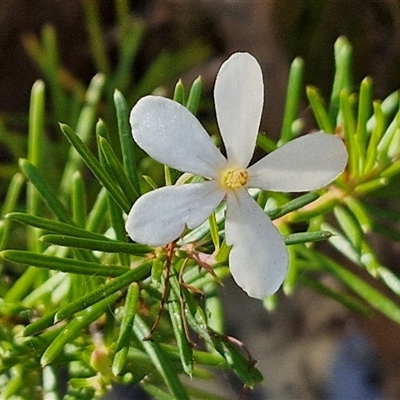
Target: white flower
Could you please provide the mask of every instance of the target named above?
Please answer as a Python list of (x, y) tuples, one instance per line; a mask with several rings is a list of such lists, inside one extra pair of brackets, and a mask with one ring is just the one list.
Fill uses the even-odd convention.
[(134, 203), (126, 222), (126, 229), (131, 239), (137, 242), (154, 246), (164, 245), (179, 237), (186, 227), (193, 229), (203, 223), (223, 199), (227, 201), (225, 229), (226, 243), (233, 246), (229, 258), (230, 271), (237, 284), (252, 297), (261, 299), (277, 290), (283, 281), (288, 266), (288, 254), (283, 239), (271, 221), (248, 192), (247, 188), (258, 188), (271, 191), (296, 192), (319, 189), (334, 180), (345, 168), (347, 161), (347, 153), (343, 143), (338, 137), (320, 132), (303, 136), (290, 142), (248, 167), (254, 151), (262, 111), (264, 91), (261, 68), (255, 58), (247, 53), (234, 53), (221, 67), (216, 79), (214, 94), (217, 120), (228, 158), (222, 155), (198, 120), (184, 107), (169, 99), (153, 96), (143, 97), (132, 109), (130, 119), (133, 137), (137, 144), (154, 159), (173, 168), (208, 178), (205, 182), (163, 187), (145, 194)]

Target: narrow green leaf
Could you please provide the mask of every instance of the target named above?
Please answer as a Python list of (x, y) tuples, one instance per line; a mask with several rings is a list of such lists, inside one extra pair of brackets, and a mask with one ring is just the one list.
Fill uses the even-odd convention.
[(135, 255), (143, 255), (154, 251), (154, 248), (144, 245), (113, 240), (103, 237), (103, 239), (98, 239), (86, 238), (62, 235), (53, 235), (49, 234), (41, 237), (40, 240), (46, 243), (49, 243), (61, 246), (72, 247), (104, 252), (109, 253), (123, 253)]
[[(396, 107), (398, 110), (399, 104), (399, 94), (397, 89), (396, 91), (390, 94), (387, 98), (383, 100), (381, 104), (382, 112), (384, 114), (385, 118), (396, 111)], [(368, 131), (372, 131), (375, 127), (376, 123), (377, 123), (375, 114), (369, 120), (367, 126)]]
[[(207, 351), (197, 350), (193, 350), (193, 357), (195, 362), (200, 364), (207, 365), (218, 368), (228, 369), (229, 367), (224, 358), (220, 354), (215, 352), (211, 353)], [(166, 344), (166, 343), (159, 344), (163, 349), (167, 351), (169, 355), (173, 356), (175, 359), (179, 359), (179, 352), (175, 345)]]
[(72, 223), (72, 221), (65, 206), (61, 202), (58, 197), (54, 189), (48, 184), (44, 178), (40, 173), (36, 167), (27, 160), (21, 159), (19, 163), (21, 169), (25, 175), (34, 186), (37, 190), (42, 198), (57, 218), (61, 221), (67, 223)]
[(180, 78), (175, 86), (174, 91), (173, 100), (181, 104), (181, 105), (185, 105), (186, 101), (185, 96), (185, 90), (184, 85), (181, 79)]
[(229, 256), (230, 250), (232, 246), (227, 245), (226, 242), (225, 238), (224, 238), (220, 248), (219, 249), (215, 257), (216, 262), (221, 263), (223, 263), (227, 261)]
[(231, 368), (238, 376), (244, 384), (251, 388), (257, 383), (261, 382), (263, 378), (260, 372), (253, 364), (253, 360), (245, 358), (232, 344), (234, 342), (239, 342), (235, 340), (230, 341), (228, 337), (216, 333), (207, 326), (206, 319), (202, 310), (197, 306), (194, 317), (187, 309), (186, 315), (191, 328), (204, 337), (204, 340), (223, 356)]
[(164, 400), (176, 400), (177, 398), (167, 393), (158, 386), (160, 385), (155, 385), (148, 382), (144, 380), (145, 381), (142, 381), (140, 385), (153, 399)]
[(72, 176), (72, 194), (71, 198), (72, 204), (72, 211), (73, 219), (76, 225), (81, 228), (84, 228), (86, 223), (86, 202), (85, 185), (83, 181), (82, 177), (79, 171), (75, 171), (75, 172)]
[(354, 191), (355, 193), (360, 195), (364, 195), (368, 193), (373, 192), (385, 186), (389, 183), (389, 179), (385, 177), (380, 177), (364, 183), (361, 183), (355, 187)]
[(327, 133), (334, 133), (334, 128), (332, 124), (328, 113), (324, 104), (323, 100), (321, 96), (316, 88), (311, 86), (307, 86), (306, 91), (307, 96), (312, 110), (318, 126), (321, 130)]
[(134, 203), (140, 195), (138, 193), (127, 176), (114, 151), (111, 146), (105, 138), (99, 138), (99, 144), (102, 151), (106, 159), (108, 164), (113, 172), (113, 174), (118, 182), (123, 191), (130, 202)]
[(311, 203), (319, 198), (321, 196), (316, 192), (310, 192), (300, 196), (290, 201), (284, 205), (280, 207), (270, 210), (266, 212), (268, 216), (272, 219), (279, 218), (289, 213), (297, 210)]
[(356, 141), (358, 144), (363, 161), (366, 157), (366, 149), (369, 137), (367, 129), (367, 122), (370, 117), (371, 113), (372, 96), (373, 96), (372, 90), (373, 86), (372, 79), (369, 77), (365, 77), (361, 83), (360, 88), (358, 106), (357, 124), (356, 137)]
[(2, 220), (2, 224), (0, 230), (0, 251), (6, 247), (8, 240), (11, 231), (10, 222), (7, 218), (3, 219), (6, 215), (16, 209), (18, 200), (25, 181), (24, 176), (20, 173), (16, 173), (10, 181), (4, 201), (0, 211), (0, 219)]
[(45, 351), (42, 356), (40, 362), (42, 367), (52, 363), (55, 359), (62, 351), (67, 343), (76, 338), (81, 332), (85, 328), (95, 321), (115, 303), (119, 296), (117, 292), (100, 301), (96, 304), (88, 307), (68, 323)]
[[(393, 159), (398, 157), (400, 153), (400, 131), (399, 124), (398, 122), (397, 128), (395, 131), (387, 151), (387, 155), (389, 159)], [(400, 121), (400, 113), (398, 117), (398, 121), (399, 123)]]
[(85, 238), (98, 240), (102, 241), (107, 240), (111, 240), (104, 236), (103, 235), (86, 230), (67, 223), (56, 221), (19, 212), (14, 212), (6, 215), (6, 218), (11, 220), (16, 221), (45, 230), (61, 234), (62, 235), (73, 236), (81, 238)]
[(134, 332), (138, 339), (142, 341), (142, 346), (153, 362), (154, 366), (163, 378), (171, 393), (175, 399), (184, 400), (189, 400), (188, 395), (178, 378), (176, 371), (172, 367), (168, 356), (161, 348), (158, 343), (142, 339), (146, 337), (151, 333), (149, 329), (144, 322), (139, 316), (136, 315), (134, 325)]
[(361, 265), (361, 254), (360, 249), (356, 249), (350, 239), (344, 235), (341, 231), (335, 228), (331, 225), (325, 222), (321, 224), (321, 228), (325, 229), (331, 232), (333, 236), (329, 240), (330, 244), (335, 248), (342, 254), (351, 261), (357, 265)]
[(86, 229), (91, 232), (97, 232), (103, 227), (105, 223), (108, 224), (108, 219), (109, 215), (108, 210), (108, 192), (105, 187), (102, 187), (99, 192), (97, 196), (94, 204), (87, 218)]
[(389, 148), (398, 129), (399, 129), (400, 107), (398, 112), (390, 123), (386, 130), (380, 139), (377, 148), (377, 153), (378, 157), (377, 157), (381, 164), (385, 163), (390, 165), (391, 161), (388, 155)]
[[(284, 294), (287, 296), (291, 296), (293, 293), (298, 283), (298, 278), (300, 274), (298, 265), (298, 261), (296, 251), (296, 247), (288, 247), (287, 249), (289, 257), (289, 263), (287, 272), (282, 286)], [(296, 234), (289, 234), (288, 236), (284, 236), (285, 244), (288, 245), (287, 240), (292, 235), (298, 235)]]
[(213, 283), (209, 285), (207, 285), (212, 287), (211, 291), (208, 286), (205, 291), (207, 294), (204, 300), (205, 301), (204, 308), (206, 312), (207, 321), (207, 325), (214, 331), (222, 334), (225, 330), (225, 326), (223, 306), (222, 302), (218, 294), (218, 284)]
[(266, 136), (262, 133), (259, 133), (257, 136), (257, 146), (259, 147), (267, 153), (269, 153), (277, 149), (277, 144), (271, 139)]
[(210, 232), (213, 243), (216, 251), (218, 251), (220, 247), (220, 245), (219, 232), (215, 214), (215, 212), (213, 212), (208, 219), (209, 224), (210, 228)]
[(54, 321), (54, 317), (56, 314), (57, 310), (55, 310), (39, 318), (32, 323), (25, 327), (21, 334), (25, 337), (26, 337), (34, 335), (53, 325)]
[(179, 299), (172, 299), (168, 304), (168, 308), (170, 319), (172, 326), (177, 346), (179, 350), (180, 358), (183, 370), (187, 375), (192, 376), (193, 372), (193, 354), (191, 346), (186, 335), (184, 318), (186, 317), (182, 313), (181, 307)]
[[(122, 242), (127, 242), (127, 237), (125, 227), (125, 220), (122, 209), (118, 207), (113, 198), (108, 194), (108, 209), (110, 217), (111, 226), (115, 234), (116, 239)], [(101, 151), (99, 140), (101, 139), (106, 140), (108, 136), (105, 126), (102, 120), (99, 120), (96, 126), (96, 132), (98, 140), (98, 148), (100, 163), (103, 167), (112, 177), (118, 181), (114, 172), (110, 166), (107, 162), (103, 152)], [(118, 256), (121, 264), (124, 265), (129, 265), (129, 255), (121, 252)]]
[(400, 296), (400, 281), (399, 277), (395, 275), (392, 271), (385, 267), (381, 266), (377, 269), (378, 275), (387, 286), (389, 288), (398, 296)]
[(380, 177), (388, 178), (393, 177), (399, 174), (400, 172), (400, 160), (398, 160), (393, 163), (387, 168), (382, 171), (380, 175), (382, 176)]
[(363, 203), (359, 200), (355, 198), (350, 196), (346, 196), (344, 200), (345, 203), (349, 209), (353, 214), (358, 222), (361, 228), (364, 233), (368, 233), (372, 231), (373, 227), (373, 223), (371, 218), (368, 213)]
[(297, 244), (312, 242), (325, 240), (329, 239), (332, 235), (332, 233), (328, 231), (314, 231), (312, 232), (303, 232), (290, 234), (283, 237), (284, 241), (287, 246)]
[(75, 301), (73, 301), (59, 310), (55, 317), (55, 321), (57, 322), (68, 317), (73, 314), (82, 310), (104, 298), (128, 286), (133, 282), (140, 281), (149, 275), (151, 270), (152, 265), (152, 261), (146, 261), (113, 280), (102, 285), (95, 290), (80, 298)]
[(59, 271), (77, 274), (94, 276), (115, 277), (124, 275), (130, 268), (112, 265), (107, 265), (91, 262), (52, 256), (20, 250), (3, 250), (0, 255), (3, 259), (14, 262), (34, 266), (40, 268), (46, 268)]
[(140, 293), (139, 285), (134, 281), (129, 287), (126, 299), (125, 301), (124, 310), (118, 337), (116, 350), (112, 366), (112, 371), (114, 375), (118, 375), (122, 370), (125, 364), (130, 344), (132, 332), (134, 318), (136, 314)]
[(43, 81), (39, 80), (34, 83), (32, 88), (30, 102), (29, 121), (28, 144), (28, 161), (37, 167), (41, 166), (43, 159), (44, 130), (45, 104), (45, 86)]
[(269, 196), (268, 192), (261, 189), (257, 197), (257, 202), (262, 209), (264, 210), (266, 207), (267, 201), (268, 203)]
[(370, 139), (368, 143), (364, 171), (364, 175), (368, 175), (371, 171), (377, 162), (377, 148), (378, 144), (381, 139), (384, 132), (385, 124), (386, 120), (382, 109), (382, 105), (376, 101), (373, 103), (375, 122)]
[(340, 106), (340, 97), (343, 90), (350, 91), (352, 87), (352, 48), (347, 39), (343, 35), (336, 40), (334, 47), (335, 61), (335, 74), (331, 96), (329, 113), (330, 121), (334, 122), (337, 118)]
[(349, 157), (349, 162), (348, 164), (351, 176), (359, 177), (360, 173), (360, 163), (363, 161), (361, 156), (359, 147), (355, 137), (356, 133), (355, 122), (355, 118), (353, 108), (353, 98), (347, 90), (343, 89), (340, 94), (340, 115), (343, 121), (344, 130), (344, 134), (346, 142), (346, 146), (348, 151)]
[[(220, 334), (211, 329), (207, 324), (207, 320), (202, 309), (194, 302), (192, 297), (187, 295), (186, 291), (183, 290), (186, 305), (185, 312), (188, 324), (196, 332), (205, 340), (207, 344), (213, 348), (223, 356), (232, 370), (236, 373), (243, 383), (251, 388), (254, 384), (262, 381), (262, 376), (260, 372), (254, 365), (252, 359), (244, 357), (231, 343), (235, 343), (241, 345), (239, 341)], [(175, 295), (179, 297), (181, 292), (179, 282), (172, 278), (170, 281), (171, 288)]]
[(354, 247), (357, 251), (361, 251), (361, 247), (363, 240), (364, 234), (359, 222), (349, 209), (344, 207), (338, 204), (334, 209), (334, 215), (341, 228)]
[(64, 124), (60, 124), (60, 126), (62, 131), (73, 146), (81, 156), (84, 161), (99, 181), (107, 190), (124, 212), (129, 212), (130, 208), (130, 204), (121, 190), (118, 186), (116, 186), (114, 181), (107, 172), (101, 165), (99, 161), (97, 160), (84, 143), (71, 128)]
[(283, 120), (280, 137), (280, 144), (286, 143), (293, 139), (293, 133), (292, 126), (297, 114), (299, 105), (300, 96), (302, 92), (302, 86), (304, 70), (304, 61), (300, 57), (296, 57), (292, 63), (290, 68), (286, 96)]
[(186, 105), (186, 107), (192, 114), (196, 115), (199, 107), (201, 97), (202, 87), (202, 80), (200, 76), (194, 80), (194, 81), (190, 89)]
[(324, 194), (317, 200), (313, 206), (300, 209), (290, 215), (290, 222), (299, 222), (306, 221), (308, 222), (314, 218), (325, 214), (331, 212), (336, 204), (338, 204), (338, 198), (334, 197), (329, 193)]
[(126, 101), (122, 94), (117, 89), (114, 93), (114, 104), (115, 104), (118, 122), (118, 128), (121, 145), (124, 169), (127, 176), (134, 188), (136, 193), (140, 196), (141, 192), (139, 179), (138, 164), (136, 153), (137, 149), (132, 137), (131, 129), (128, 118), (129, 118), (129, 113)]

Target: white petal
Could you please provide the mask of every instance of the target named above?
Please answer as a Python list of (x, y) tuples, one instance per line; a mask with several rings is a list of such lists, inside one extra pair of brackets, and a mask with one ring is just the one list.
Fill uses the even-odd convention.
[(229, 162), (243, 168), (247, 167), (253, 154), (261, 117), (264, 95), (264, 88), (261, 68), (256, 59), (248, 53), (235, 53), (221, 66), (216, 79), (214, 93), (216, 113), (219, 127), (225, 146), (227, 153), (227, 157)]
[(155, 96), (145, 96), (133, 108), (130, 115), (130, 121), (132, 129), (132, 134), (137, 144), (153, 158), (160, 162), (183, 172), (190, 172), (198, 175), (216, 179), (218, 171), (226, 165), (226, 161), (196, 117), (184, 107), (178, 103), (169, 99)]
[(328, 184), (341, 174), (346, 166), (348, 157), (346, 148), (342, 140), (332, 135), (319, 132), (300, 137), (284, 145), (275, 151), (263, 158), (248, 169), (249, 177), (248, 186), (260, 188), (266, 190), (288, 192), (298, 192), (318, 189)]
[(277, 291), (283, 280), (287, 270), (288, 262), (288, 253), (282, 237), (271, 221), (246, 190), (242, 189), (227, 194), (227, 209), (225, 229), (227, 243), (233, 246), (230, 253), (229, 260), (231, 273), (236, 282), (249, 296), (260, 299)]
[(159, 246), (164, 245), (178, 238), (186, 226), (192, 229), (202, 224), (222, 200), (225, 193), (218, 188), (218, 184), (214, 181), (205, 182), (175, 186), (168, 186), (160, 188), (145, 194), (136, 201), (129, 213), (125, 227), (128, 234), (132, 240), (136, 242), (153, 246)]

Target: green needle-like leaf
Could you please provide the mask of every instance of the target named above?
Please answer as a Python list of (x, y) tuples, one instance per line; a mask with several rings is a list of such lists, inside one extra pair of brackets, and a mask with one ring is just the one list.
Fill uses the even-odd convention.
[(140, 186), (138, 168), (138, 163), (136, 153), (136, 145), (133, 140), (130, 126), (128, 118), (129, 118), (129, 113), (126, 101), (122, 94), (116, 90), (114, 94), (114, 102), (116, 110), (118, 122), (118, 128), (121, 145), (124, 169), (127, 176), (134, 188), (137, 195), (140, 195), (141, 191)]
[(356, 250), (361, 251), (361, 247), (363, 240), (364, 234), (359, 222), (351, 212), (349, 209), (339, 205), (334, 208), (334, 214), (337, 221), (345, 234), (352, 244)]
[(373, 227), (373, 223), (371, 218), (368, 213), (368, 212), (363, 203), (359, 200), (351, 196), (347, 196), (344, 200), (347, 206), (354, 215), (364, 233), (368, 233), (372, 231)]
[(174, 91), (173, 100), (181, 104), (181, 105), (185, 105), (186, 101), (185, 96), (185, 88), (183, 83), (181, 79), (180, 78), (175, 86)]
[(312, 242), (325, 240), (329, 239), (332, 235), (332, 233), (328, 231), (315, 231), (313, 232), (303, 232), (290, 234), (283, 237), (284, 241), (287, 246), (297, 244)]
[(281, 217), (289, 213), (297, 210), (311, 203), (319, 198), (321, 196), (316, 192), (310, 192), (300, 196), (290, 201), (284, 205), (280, 207), (267, 211), (268, 216), (272, 219), (276, 219)]
[(220, 245), (219, 234), (218, 225), (216, 219), (215, 213), (214, 211), (208, 219), (209, 224), (210, 228), (210, 232), (213, 243), (216, 250), (217, 252), (219, 249)]
[(169, 358), (165, 352), (161, 348), (158, 343), (147, 340), (142, 340), (150, 335), (150, 330), (139, 316), (135, 316), (134, 332), (138, 339), (142, 341), (142, 345), (145, 351), (149, 356), (158, 372), (160, 373), (169, 389), (176, 400), (190, 400), (176, 373), (170, 363)]
[(40, 173), (36, 167), (27, 160), (21, 159), (19, 163), (21, 169), (25, 175), (34, 186), (37, 190), (42, 198), (57, 218), (61, 221), (67, 223), (73, 223), (66, 208), (61, 202), (58, 197), (54, 189), (48, 184), (44, 178)]
[(80, 227), (80, 228), (84, 228), (86, 223), (86, 202), (85, 185), (83, 181), (82, 177), (79, 171), (75, 171), (75, 172), (72, 176), (72, 194), (71, 198), (72, 204), (72, 209), (73, 219), (76, 225)]
[(277, 144), (271, 139), (266, 136), (262, 133), (259, 133), (257, 136), (257, 146), (267, 153), (269, 153), (277, 149)]
[(113, 360), (112, 371), (117, 376), (122, 370), (125, 364), (127, 355), (129, 350), (134, 318), (137, 310), (140, 292), (139, 285), (134, 281), (129, 287), (124, 307), (124, 311), (119, 334), (117, 342), (116, 352)]
[(49, 234), (41, 237), (40, 240), (46, 243), (49, 243), (61, 246), (72, 247), (104, 252), (109, 253), (123, 253), (135, 255), (142, 255), (154, 251), (154, 248), (144, 245), (133, 243), (129, 243), (108, 239), (104, 237), (102, 240), (94, 239), (90, 239), (78, 237), (61, 235), (53, 235)]
[(366, 153), (366, 157), (364, 171), (364, 175), (368, 175), (375, 165), (377, 161), (377, 146), (381, 139), (384, 132), (386, 119), (384, 113), (382, 109), (382, 105), (378, 102), (374, 102), (373, 104), (375, 121), (371, 136), (368, 145)]
[(367, 129), (367, 122), (371, 115), (372, 93), (372, 79), (366, 76), (361, 83), (359, 96), (358, 107), (356, 138), (360, 151), (362, 163), (360, 167), (361, 171), (365, 170), (364, 169), (364, 161), (366, 157), (366, 152), (367, 144), (369, 137)]
[(13, 212), (6, 215), (6, 218), (11, 220), (20, 222), (24, 224), (36, 227), (48, 231), (54, 232), (63, 235), (99, 240), (103, 241), (106, 240), (112, 240), (100, 234), (96, 233), (80, 228), (79, 228), (74, 225), (31, 215), (19, 212)]
[(281, 131), (280, 140), (280, 144), (288, 142), (293, 139), (293, 134), (292, 125), (296, 118), (298, 110), (300, 97), (302, 90), (302, 85), (304, 69), (304, 62), (301, 58), (297, 57), (292, 63), (289, 73), (289, 77), (288, 84), (286, 92), (286, 99), (284, 111), (283, 121)]
[(46, 268), (59, 271), (84, 275), (96, 276), (113, 277), (121, 276), (129, 270), (129, 268), (120, 266), (99, 264), (97, 263), (59, 257), (52, 256), (25, 251), (19, 250), (5, 250), (0, 253), (0, 255), (3, 259), (14, 262), (34, 266), (40, 268)]
[(55, 321), (57, 322), (68, 317), (73, 314), (82, 310), (104, 298), (128, 286), (133, 282), (140, 281), (149, 275), (151, 270), (152, 265), (152, 261), (147, 261), (132, 269), (122, 275), (107, 283), (102, 285), (92, 292), (72, 302), (59, 310), (55, 317)]
[(7, 214), (15, 210), (17, 206), (18, 199), (24, 184), (25, 180), (24, 176), (20, 173), (16, 173), (11, 180), (2, 206), (0, 212), (0, 217), (2, 220), (2, 224), (0, 226), (0, 250), (4, 249), (7, 244), (11, 230), (10, 221), (7, 219), (3, 219)]
[(355, 118), (353, 110), (353, 99), (349, 92), (344, 89), (340, 94), (340, 117), (342, 118), (344, 127), (344, 134), (346, 142), (348, 152), (349, 156), (349, 168), (351, 176), (355, 176), (356, 177), (360, 175), (360, 163), (362, 159), (361, 156), (359, 147), (356, 139)]
[(124, 212), (129, 212), (130, 204), (126, 197), (119, 187), (115, 185), (115, 183), (113, 179), (101, 165), (99, 161), (94, 156), (80, 138), (75, 133), (71, 128), (64, 124), (60, 124), (61, 129), (70, 142), (99, 181), (107, 190)]
[(83, 311), (64, 327), (60, 333), (45, 351), (40, 360), (42, 367), (53, 362), (57, 356), (61, 353), (67, 343), (71, 341), (78, 336), (81, 331), (96, 320), (112, 306), (119, 297), (119, 293), (115, 293), (100, 301), (96, 304), (87, 308), (87, 309)]
[(194, 81), (190, 89), (186, 105), (186, 107), (192, 114), (196, 115), (199, 107), (202, 89), (202, 80), (200, 76), (194, 80)]
[(321, 130), (327, 133), (334, 133), (334, 128), (330, 120), (329, 115), (326, 109), (321, 96), (316, 88), (309, 85), (306, 89), (306, 93), (312, 110), (318, 126)]
[(23, 336), (26, 337), (33, 335), (34, 335), (53, 325), (54, 321), (54, 317), (56, 314), (57, 310), (55, 310), (48, 314), (47, 314), (36, 320), (25, 328), (22, 333)]
[(340, 97), (343, 90), (350, 91), (352, 87), (352, 47), (345, 37), (342, 36), (337, 39), (334, 46), (335, 60), (335, 74), (331, 97), (329, 115), (332, 122), (336, 121), (339, 111)]
[(105, 138), (99, 138), (99, 144), (102, 151), (106, 159), (108, 164), (113, 172), (113, 175), (118, 182), (120, 187), (121, 187), (129, 200), (133, 203), (140, 196), (136, 190), (126, 174), (115, 153), (111, 146)]
[(169, 314), (178, 349), (179, 349), (180, 358), (184, 372), (190, 376), (192, 376), (193, 372), (193, 354), (192, 350), (191, 345), (188, 341), (187, 334), (185, 330), (185, 324), (184, 320), (185, 316), (182, 314), (182, 310), (180, 304), (179, 299), (169, 301), (168, 308)]

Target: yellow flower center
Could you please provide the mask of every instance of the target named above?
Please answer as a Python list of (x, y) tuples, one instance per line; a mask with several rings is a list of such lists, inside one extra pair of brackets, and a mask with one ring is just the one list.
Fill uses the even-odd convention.
[(248, 178), (248, 173), (246, 169), (241, 169), (230, 167), (222, 171), (220, 178), (220, 182), (222, 187), (227, 190), (232, 190), (237, 189), (247, 184)]

